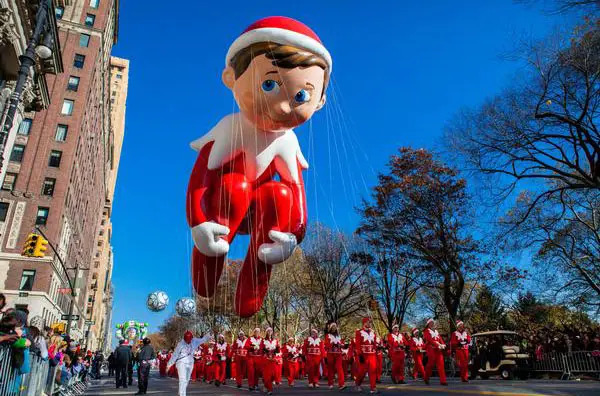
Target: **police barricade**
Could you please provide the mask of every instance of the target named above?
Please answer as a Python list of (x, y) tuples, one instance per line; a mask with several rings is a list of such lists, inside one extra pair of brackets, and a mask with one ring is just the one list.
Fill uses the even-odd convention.
[(566, 369), (566, 374), (570, 376), (574, 374), (580, 374), (594, 376), (600, 378), (600, 351), (577, 351), (565, 355)]
[(52, 367), (47, 359), (44, 359), (32, 353), (29, 354), (29, 366), (27, 372), (22, 374), (19, 370), (13, 367), (12, 347), (3, 345), (0, 349), (0, 396), (28, 396), (57, 395), (61, 396), (82, 395), (87, 387), (87, 383), (83, 379), (82, 375), (72, 377), (65, 384), (58, 384), (56, 380), (57, 374), (60, 375), (61, 366), (59, 365)]
[(564, 354), (555, 352), (548, 353), (544, 353), (541, 360), (534, 360), (533, 364), (532, 371), (536, 372), (547, 373), (559, 373), (563, 375), (567, 373), (566, 360)]

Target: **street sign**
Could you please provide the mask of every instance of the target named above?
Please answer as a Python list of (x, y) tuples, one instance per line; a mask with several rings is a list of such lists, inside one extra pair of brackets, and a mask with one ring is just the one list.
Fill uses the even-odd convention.
[(91, 325), (89, 326), (95, 325), (95, 321), (91, 320), (86, 320), (85, 323), (85, 325)]
[(79, 320), (79, 315), (72, 315), (71, 314), (70, 319), (68, 314), (65, 314), (61, 315), (61, 320)]
[(29, 293), (25, 292), (19, 292), (19, 297), (28, 297)]

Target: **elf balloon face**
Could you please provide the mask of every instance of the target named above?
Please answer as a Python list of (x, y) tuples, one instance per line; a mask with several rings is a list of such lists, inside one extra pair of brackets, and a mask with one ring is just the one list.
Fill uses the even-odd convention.
[[(235, 72), (232, 66), (227, 66), (223, 73), (224, 84), (232, 91), (242, 114), (260, 130), (270, 132), (278, 132), (296, 127), (310, 119), (315, 111), (319, 110), (325, 103), (324, 91), (326, 74), (321, 66), (316, 66), (287, 68), (275, 66), (273, 61), (262, 54), (253, 58), (243, 74), (235, 79)], [(298, 49), (290, 49), (291, 52), (297, 53)]]
[(195, 246), (192, 256), (192, 278), (195, 291), (203, 297), (211, 297), (215, 292), (230, 245), (237, 234), (250, 234), (250, 244), (238, 279), (234, 307), (239, 316), (248, 317), (259, 311), (267, 291), (272, 266), (287, 260), (304, 237), (307, 221), (306, 200), (302, 172), (308, 165), (301, 151), (293, 128), (305, 122), (325, 104), (325, 91), (332, 65), (331, 57), (316, 34), (302, 23), (286, 17), (269, 17), (258, 21), (248, 27), (231, 45), (226, 56), (226, 67), (222, 74), (223, 83), (231, 89), (241, 112), (225, 116), (210, 132), (190, 144), (199, 154), (190, 179), (187, 197), (187, 216)]

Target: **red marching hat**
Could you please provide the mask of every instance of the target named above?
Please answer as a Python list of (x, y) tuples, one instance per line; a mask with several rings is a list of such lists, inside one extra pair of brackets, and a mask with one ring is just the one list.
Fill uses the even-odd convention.
[(226, 57), (226, 66), (228, 66), (232, 58), (241, 50), (259, 42), (271, 42), (284, 45), (289, 45), (309, 51), (323, 58), (328, 66), (328, 73), (331, 73), (332, 65), (332, 60), (331, 56), (315, 32), (303, 23), (291, 18), (282, 16), (271, 16), (258, 20), (247, 27), (241, 35), (236, 38), (229, 48)]

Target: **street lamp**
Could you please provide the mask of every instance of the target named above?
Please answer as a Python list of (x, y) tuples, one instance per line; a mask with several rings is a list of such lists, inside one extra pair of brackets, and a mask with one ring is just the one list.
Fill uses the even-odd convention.
[[(15, 88), (11, 96), (8, 110), (6, 115), (5, 122), (0, 131), (0, 170), (4, 159), (5, 146), (10, 131), (13, 125), (14, 119), (21, 97), (22, 93), (31, 69), (36, 63), (36, 54), (42, 59), (48, 59), (52, 54), (53, 43), (52, 34), (49, 28), (49, 21), (51, 0), (40, 0), (36, 16), (36, 21), (33, 34), (27, 46), (25, 53), (19, 57), (20, 65)], [(44, 36), (42, 44), (38, 45), (43, 34)]]

